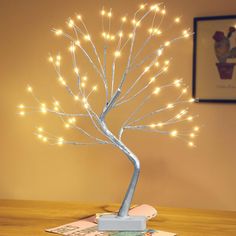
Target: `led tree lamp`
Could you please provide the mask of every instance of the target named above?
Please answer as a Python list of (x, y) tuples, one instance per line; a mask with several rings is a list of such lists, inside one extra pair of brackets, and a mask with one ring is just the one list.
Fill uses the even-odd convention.
[[(129, 216), (128, 213), (140, 173), (140, 163), (135, 154), (123, 143), (122, 137), (126, 130), (135, 130), (156, 133), (178, 138), (187, 143), (190, 147), (194, 147), (193, 139), (200, 128), (191, 124), (196, 116), (189, 115), (189, 109), (184, 105), (192, 103), (193, 99), (186, 97), (187, 89), (182, 79), (175, 79), (170, 82), (154, 87), (156, 82), (167, 73), (171, 60), (162, 60), (163, 53), (174, 43), (191, 35), (189, 29), (180, 31), (180, 35), (161, 43), (162, 30), (162, 23), (167, 15), (163, 3), (154, 5), (142, 4), (130, 19), (125, 16), (121, 18), (121, 24), (119, 30), (113, 34), (111, 29), (112, 11), (103, 9), (101, 13), (103, 29), (102, 36), (104, 44), (102, 57), (94, 43), (81, 15), (68, 19), (67, 23), (70, 34), (61, 29), (52, 29), (56, 36), (63, 36), (70, 41), (69, 49), (73, 62), (73, 69), (76, 79), (76, 90), (70, 86), (71, 81), (65, 78), (61, 71), (61, 56), (59, 55), (49, 57), (58, 77), (59, 83), (65, 88), (68, 93), (82, 108), (82, 112), (67, 113), (57, 100), (53, 100), (53, 106), (49, 107), (36, 96), (31, 86), (27, 87), (28, 92), (32, 94), (38, 106), (34, 107), (21, 104), (18, 108), (21, 117), (30, 112), (50, 113), (60, 118), (65, 127), (76, 130), (85, 136), (89, 141), (68, 140), (62, 137), (47, 132), (41, 127), (37, 128), (36, 135), (41, 141), (59, 145), (68, 144), (81, 146), (98, 144), (107, 145), (112, 145), (122, 151), (135, 168), (127, 191), (118, 213), (114, 215), (104, 215), (99, 218), (98, 230), (107, 231), (117, 230), (122, 231), (141, 231), (146, 229), (146, 217)], [(78, 53), (84, 56), (93, 72), (100, 80), (105, 95), (104, 105), (100, 112), (96, 112), (91, 102), (97, 90), (97, 85), (88, 86), (89, 76), (83, 75), (79, 67), (77, 57)], [(120, 127), (118, 134), (113, 133), (106, 118), (110, 112), (136, 99), (142, 99)], [(171, 87), (178, 93), (174, 100), (156, 107), (150, 112), (143, 114), (142, 109), (147, 103), (151, 103), (154, 98), (163, 92), (168, 91)], [(103, 137), (98, 137), (81, 127), (77, 122), (77, 118), (90, 120), (92, 124)], [(146, 37), (140, 47), (134, 48), (139, 29), (147, 18), (151, 19), (151, 24), (147, 31), (141, 30), (141, 38)], [(116, 75), (116, 69), (118, 60), (125, 62), (125, 67), (121, 76)], [(177, 27), (180, 23), (181, 17), (176, 17), (171, 22), (171, 27)], [(143, 53), (153, 38), (154, 44), (151, 53)], [(172, 116), (165, 120), (157, 119), (159, 115), (165, 112)], [(111, 74), (107, 72), (108, 62), (108, 56), (112, 56)], [(125, 25), (131, 20), (132, 31), (127, 32)], [(148, 73), (154, 73), (146, 83), (144, 79)], [(115, 44), (115, 50), (109, 50), (108, 44)], [(127, 88), (124, 86), (128, 80), (133, 82)], [(139, 76), (133, 76), (133, 71), (138, 72)], [(123, 52), (129, 52), (122, 60)], [(146, 121), (151, 118), (154, 120), (151, 124)], [(138, 87), (142, 84), (141, 89)]]

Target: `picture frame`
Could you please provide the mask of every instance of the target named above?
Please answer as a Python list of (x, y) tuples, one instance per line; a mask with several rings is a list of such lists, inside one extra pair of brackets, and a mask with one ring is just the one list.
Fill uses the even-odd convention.
[(196, 17), (194, 19), (193, 54), (193, 74), (192, 95), (196, 103), (197, 102), (233, 103), (236, 103), (236, 15), (229, 15), (225, 16), (218, 16)]

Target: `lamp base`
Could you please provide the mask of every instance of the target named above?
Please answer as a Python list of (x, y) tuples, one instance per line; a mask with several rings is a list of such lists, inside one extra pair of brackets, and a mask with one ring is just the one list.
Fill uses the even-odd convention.
[(102, 215), (104, 216), (100, 216), (98, 220), (98, 230), (101, 231), (144, 231), (146, 228), (146, 217), (144, 216), (132, 216), (120, 217), (116, 215)]

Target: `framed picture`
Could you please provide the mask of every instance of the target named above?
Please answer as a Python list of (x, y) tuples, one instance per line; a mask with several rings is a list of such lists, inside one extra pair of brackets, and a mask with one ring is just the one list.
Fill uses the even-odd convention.
[(232, 15), (228, 16), (200, 17), (194, 18), (194, 42), (193, 65), (193, 96), (197, 102), (223, 102), (236, 103), (236, 15)]

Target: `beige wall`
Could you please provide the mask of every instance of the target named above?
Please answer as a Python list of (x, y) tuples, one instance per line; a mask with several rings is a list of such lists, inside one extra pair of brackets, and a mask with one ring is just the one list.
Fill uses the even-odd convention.
[[(93, 18), (104, 2), (107, 4), (112, 3), (113, 9), (124, 13), (129, 12), (136, 7), (138, 1), (128, 1), (118, 0), (114, 1), (50, 0), (35, 1), (29, 0), (2, 0), (0, 10), (1, 37), (0, 37), (1, 111), (0, 123), (1, 127), (0, 186), (0, 198), (17, 199), (68, 200), (105, 203), (121, 201), (131, 172), (131, 167), (118, 150), (108, 147), (87, 147), (79, 148), (68, 146), (59, 148), (42, 144), (33, 135), (34, 128), (40, 121), (44, 125), (53, 123), (34, 115), (21, 119), (16, 114), (16, 105), (22, 102), (32, 101), (30, 97), (25, 94), (25, 85), (29, 82), (38, 88), (39, 97), (51, 98), (58, 89), (56, 83), (50, 83), (55, 77), (54, 73), (46, 60), (49, 51), (56, 52), (62, 45), (57, 43), (49, 30), (64, 24), (64, 20), (76, 12), (81, 12), (89, 18), (89, 13)], [(235, 105), (213, 104), (195, 104), (192, 109), (200, 115), (199, 123), (205, 125), (197, 142), (199, 148), (193, 149), (187, 148), (182, 142), (156, 136), (148, 136), (138, 132), (126, 134), (124, 140), (127, 144), (141, 159), (142, 171), (134, 202), (179, 207), (208, 208), (230, 210), (236, 210), (236, 190), (235, 186), (236, 176), (235, 168), (236, 164), (235, 148), (236, 132), (236, 112)], [(236, 13), (235, 0), (218, 0), (212, 1), (208, 0), (166, 0), (167, 8), (172, 13), (184, 15), (184, 25), (192, 25), (193, 16), (220, 15)], [(192, 43), (190, 39), (174, 49), (171, 53), (175, 59), (170, 74), (184, 77), (187, 83), (191, 86), (192, 60)], [(114, 123), (118, 125), (118, 119), (115, 115)], [(62, 91), (56, 95), (66, 96)], [(47, 90), (53, 91), (49, 96)], [(90, 26), (93, 21), (88, 19)]]

